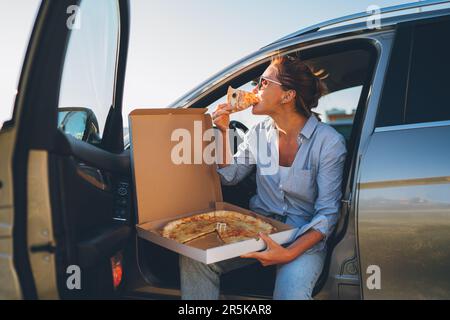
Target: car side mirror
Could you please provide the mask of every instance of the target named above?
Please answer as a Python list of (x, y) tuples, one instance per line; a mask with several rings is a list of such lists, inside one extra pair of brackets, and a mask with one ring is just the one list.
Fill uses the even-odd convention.
[(93, 144), (98, 144), (102, 141), (99, 135), (99, 128), (97, 119), (94, 113), (91, 109), (82, 107), (69, 107), (65, 108), (58, 108), (58, 129), (59, 129), (66, 134), (70, 135), (79, 140), (87, 142)]

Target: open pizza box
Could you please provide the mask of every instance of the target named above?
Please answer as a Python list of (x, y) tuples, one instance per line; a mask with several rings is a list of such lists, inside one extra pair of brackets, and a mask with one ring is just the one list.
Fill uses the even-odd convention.
[[(278, 230), (269, 236), (278, 243), (283, 244), (292, 241), (297, 229), (273, 219), (267, 218), (250, 211), (228, 203), (223, 202), (220, 181), (216, 164), (205, 161), (203, 155), (214, 139), (203, 139), (204, 131), (212, 128), (211, 116), (205, 113), (207, 109), (139, 109), (133, 111), (129, 116), (131, 139), (131, 152), (136, 205), (138, 218), (137, 231), (138, 236), (173, 251), (204, 263), (208, 264), (236, 257), (246, 253), (263, 250), (266, 246), (262, 239), (253, 239), (224, 245), (216, 234), (211, 234), (184, 244), (161, 236), (161, 229), (169, 222), (177, 219), (215, 210), (229, 210), (258, 217), (272, 224)], [(183, 152), (179, 152), (180, 142), (187, 143)], [(179, 164), (179, 155), (183, 155), (184, 163)]]

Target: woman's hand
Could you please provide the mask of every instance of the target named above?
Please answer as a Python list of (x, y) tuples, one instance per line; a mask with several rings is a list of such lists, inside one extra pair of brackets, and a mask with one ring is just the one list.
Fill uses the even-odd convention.
[(218, 105), (216, 109), (212, 114), (213, 123), (222, 131), (224, 132), (229, 129), (229, 124), (230, 120), (229, 116), (230, 114), (231, 106), (225, 103), (226, 104), (222, 104)]
[(260, 236), (265, 242), (267, 246), (266, 250), (262, 252), (255, 252), (246, 254), (241, 256), (241, 258), (254, 258), (260, 261), (263, 266), (267, 266), (279, 264), (284, 264), (289, 262), (292, 260), (291, 255), (289, 249), (287, 249), (278, 244), (274, 241), (267, 235), (261, 233)]

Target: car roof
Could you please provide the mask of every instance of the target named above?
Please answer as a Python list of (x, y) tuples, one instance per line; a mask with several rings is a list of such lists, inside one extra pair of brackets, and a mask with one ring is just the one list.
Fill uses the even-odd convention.
[[(450, 9), (427, 11), (421, 11), (425, 8), (431, 8), (444, 5), (450, 5), (450, 0), (427, 0), (425, 1), (409, 3), (393, 6), (381, 8), (374, 6), (370, 7), (365, 11), (344, 16), (319, 23), (297, 31), (281, 38), (268, 45), (277, 44), (281, 42), (308, 34), (315, 33), (325, 29), (342, 33), (346, 33), (349, 31), (357, 31), (370, 30), (371, 26), (368, 22), (371, 18), (375, 18), (377, 14), (380, 21), (379, 28), (381, 28), (403, 22), (425, 19), (431, 16), (450, 14)], [(399, 13), (395, 16), (387, 18), (382, 17), (394, 13)], [(412, 14), (410, 12), (416, 9), (420, 11)], [(330, 28), (331, 26), (341, 25), (341, 27), (336, 27)], [(360, 23), (356, 23), (359, 19)], [(361, 23), (364, 18), (365, 20)]]

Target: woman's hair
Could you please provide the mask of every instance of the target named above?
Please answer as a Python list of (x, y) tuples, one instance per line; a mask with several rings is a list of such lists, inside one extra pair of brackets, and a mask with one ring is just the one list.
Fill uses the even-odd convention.
[(308, 118), (313, 114), (321, 121), (319, 114), (310, 110), (317, 107), (319, 99), (327, 92), (327, 88), (322, 80), (325, 73), (323, 69), (316, 72), (308, 65), (299, 58), (285, 55), (286, 56), (278, 56), (272, 59), (271, 65), (275, 67), (278, 72), (278, 79), (282, 84), (282, 88), (285, 90), (293, 90), (296, 92), (295, 103), (296, 111)]

